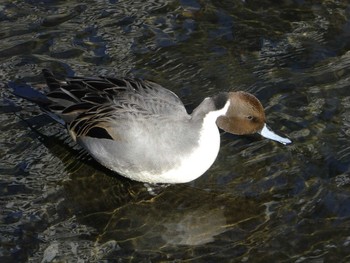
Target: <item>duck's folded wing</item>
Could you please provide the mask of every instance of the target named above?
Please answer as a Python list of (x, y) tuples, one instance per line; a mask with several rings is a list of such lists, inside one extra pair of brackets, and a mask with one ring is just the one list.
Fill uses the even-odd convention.
[(82, 104), (78, 107), (85, 108), (89, 106), (85, 102), (90, 103), (95, 106), (104, 104), (105, 103), (128, 104), (128, 107), (133, 107), (147, 111), (151, 114), (164, 115), (187, 115), (187, 112), (183, 104), (176, 94), (151, 81), (138, 79), (124, 78), (111, 78), (107, 77), (89, 78), (74, 77), (67, 79), (65, 83), (61, 83), (53, 76), (51, 72), (47, 70), (43, 70), (44, 75), (48, 86), (51, 92), (47, 94), (48, 98), (54, 102), (52, 108), (57, 112), (62, 111), (66, 108), (78, 104)]
[(148, 111), (131, 104), (119, 103), (96, 105), (84, 111), (77, 106), (77, 105), (69, 107), (63, 111), (62, 115), (76, 115), (75, 111), (79, 112), (78, 116), (68, 124), (68, 129), (73, 139), (76, 140), (80, 137), (90, 137), (100, 139), (107, 139), (115, 141), (120, 141), (141, 140), (148, 134), (154, 134), (154, 137), (161, 139), (156, 135), (158, 130), (162, 130), (172, 124), (176, 126), (175, 122), (181, 122), (186, 120), (187, 116), (181, 117), (152, 114)]

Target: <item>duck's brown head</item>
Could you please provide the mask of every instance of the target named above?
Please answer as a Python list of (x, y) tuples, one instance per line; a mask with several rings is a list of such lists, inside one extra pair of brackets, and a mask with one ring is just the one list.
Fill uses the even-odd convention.
[(228, 92), (228, 98), (230, 102), (230, 105), (225, 115), (219, 116), (217, 122), (218, 127), (222, 129), (227, 132), (238, 135), (251, 134), (258, 133), (267, 138), (278, 141), (284, 144), (292, 143), (289, 139), (281, 137), (274, 133), (267, 127), (266, 122), (265, 112), (263, 107), (260, 101), (253, 95), (249, 93), (241, 91), (235, 92)]

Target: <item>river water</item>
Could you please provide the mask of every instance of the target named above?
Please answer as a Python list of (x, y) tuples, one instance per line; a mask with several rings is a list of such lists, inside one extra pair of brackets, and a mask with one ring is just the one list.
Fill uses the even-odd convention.
[[(290, 262), (350, 262), (350, 4), (346, 1), (304, 1), (300, 0), (270, 1), (215, 1), (195, 0), (161, 1), (100, 0), (60, 1), (2, 0), (0, 4), (0, 84), (1, 88), (0, 135), (0, 262)], [(190, 183), (156, 188), (152, 194), (145, 184), (129, 181), (101, 167), (71, 142), (64, 129), (43, 115), (38, 107), (11, 94), (4, 84), (10, 81), (29, 84), (41, 90), (44, 81), (40, 71), (47, 67), (60, 76), (132, 76), (151, 79), (176, 92), (189, 108), (194, 108), (204, 98), (220, 91), (243, 90), (255, 94), (265, 106), (269, 126), (292, 139), (294, 144), (286, 146), (255, 136), (237, 136), (222, 134), (221, 150), (215, 163), (202, 177)]]

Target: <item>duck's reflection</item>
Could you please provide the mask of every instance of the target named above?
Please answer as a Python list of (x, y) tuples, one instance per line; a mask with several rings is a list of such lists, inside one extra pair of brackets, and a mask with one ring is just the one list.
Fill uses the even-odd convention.
[(226, 231), (227, 225), (223, 207), (219, 207), (209, 211), (197, 210), (186, 213), (175, 218), (168, 218), (163, 224), (164, 230), (161, 234), (162, 239), (169, 245), (203, 245), (210, 242), (214, 242), (214, 237)]
[[(75, 177), (73, 181), (66, 182), (65, 188), (69, 194), (69, 203), (77, 209), (74, 213), (78, 215), (80, 222), (95, 228), (98, 232), (97, 239), (98, 243), (103, 244), (112, 240), (117, 242), (120, 247), (128, 249), (148, 250), (161, 249), (177, 246), (201, 246), (221, 239), (241, 239), (249, 232), (260, 225), (264, 220), (264, 208), (260, 207), (258, 202), (241, 197), (233, 197), (227, 194), (206, 191), (186, 185), (174, 185), (164, 188), (155, 196), (150, 196), (144, 184), (127, 181), (120, 182), (116, 179), (100, 174), (96, 174), (88, 177)], [(87, 165), (80, 168), (87, 169)], [(78, 186), (76, 180), (80, 181)], [(82, 170), (78, 169), (81, 175)], [(233, 238), (231, 233), (235, 233)]]

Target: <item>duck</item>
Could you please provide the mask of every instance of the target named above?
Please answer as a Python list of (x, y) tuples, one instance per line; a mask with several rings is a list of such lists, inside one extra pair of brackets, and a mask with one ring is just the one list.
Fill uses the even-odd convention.
[(243, 91), (221, 92), (205, 99), (189, 114), (183, 103), (177, 95), (171, 91), (152, 81), (134, 78), (101, 77), (72, 77), (58, 80), (50, 70), (44, 69), (42, 72), (47, 85), (47, 93), (40, 93), (40, 99), (26, 98), (38, 104), (45, 113), (65, 126), (72, 139), (90, 154), (99, 163), (118, 174), (135, 181), (153, 184), (174, 184), (191, 182), (201, 176), (211, 167), (218, 155), (220, 146), (220, 130), (236, 135), (259, 134), (264, 137), (286, 145), (291, 143), (290, 139), (277, 135), (267, 126), (264, 109), (261, 103), (253, 94)]

